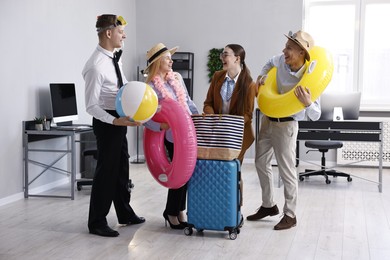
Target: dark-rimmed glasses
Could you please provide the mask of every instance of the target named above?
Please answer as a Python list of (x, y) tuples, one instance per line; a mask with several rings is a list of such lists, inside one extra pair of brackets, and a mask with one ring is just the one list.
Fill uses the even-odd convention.
[(226, 52), (222, 52), (221, 54), (220, 52), (220, 57), (219, 55), (220, 59), (225, 58), (229, 56), (234, 56), (234, 54), (230, 54)]

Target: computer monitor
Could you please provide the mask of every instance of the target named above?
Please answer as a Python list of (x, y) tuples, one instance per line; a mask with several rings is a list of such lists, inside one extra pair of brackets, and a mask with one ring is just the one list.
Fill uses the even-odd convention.
[(324, 93), (320, 96), (321, 112), (321, 116), (319, 120), (323, 120), (334, 121), (334, 114), (335, 108), (341, 107), (343, 115), (343, 120), (358, 120), (360, 111), (361, 92), (346, 92), (344, 93)]
[(78, 120), (78, 115), (76, 98), (75, 85), (74, 83), (50, 83), (50, 95), (52, 114), (52, 121), (58, 125), (72, 125), (73, 121)]

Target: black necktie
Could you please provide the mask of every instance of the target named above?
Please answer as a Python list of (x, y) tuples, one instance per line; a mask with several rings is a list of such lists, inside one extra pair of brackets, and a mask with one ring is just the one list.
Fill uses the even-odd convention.
[(118, 88), (121, 88), (123, 86), (123, 82), (120, 69), (118, 63), (119, 60), (121, 56), (122, 52), (122, 50), (120, 50), (114, 53), (113, 61), (114, 65), (118, 80)]

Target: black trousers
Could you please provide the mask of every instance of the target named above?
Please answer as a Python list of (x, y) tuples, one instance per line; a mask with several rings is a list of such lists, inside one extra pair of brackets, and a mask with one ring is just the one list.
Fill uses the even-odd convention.
[[(123, 126), (115, 126), (93, 118), (93, 129), (96, 137), (98, 154), (96, 171), (94, 177), (91, 194), (90, 203), (88, 225), (89, 228), (97, 228), (107, 225), (106, 217), (113, 201), (119, 224), (123, 224), (129, 222), (131, 217), (136, 215), (130, 205), (130, 194), (128, 190), (129, 174), (129, 159), (127, 139), (126, 140), (127, 127)], [(116, 111), (107, 111), (112, 115), (117, 116)]]
[[(169, 189), (167, 199), (165, 212), (169, 215), (174, 216), (178, 216), (180, 212), (186, 209), (186, 200), (187, 186), (187, 182), (185, 185), (177, 189)], [(166, 148), (168, 152), (169, 157), (172, 161), (174, 154), (174, 144), (170, 142), (165, 139), (164, 143)]]

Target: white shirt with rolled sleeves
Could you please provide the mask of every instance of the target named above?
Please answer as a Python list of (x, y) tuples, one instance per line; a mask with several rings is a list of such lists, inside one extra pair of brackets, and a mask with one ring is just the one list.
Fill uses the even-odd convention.
[[(83, 68), (82, 74), (85, 81), (85, 104), (87, 113), (103, 122), (112, 124), (115, 117), (106, 112), (105, 110), (115, 110), (115, 104), (116, 96), (119, 90), (117, 84), (118, 80), (113, 63), (113, 52), (104, 49), (99, 44)], [(125, 84), (128, 82), (123, 74), (121, 59), (118, 63), (121, 70), (123, 82)]]

